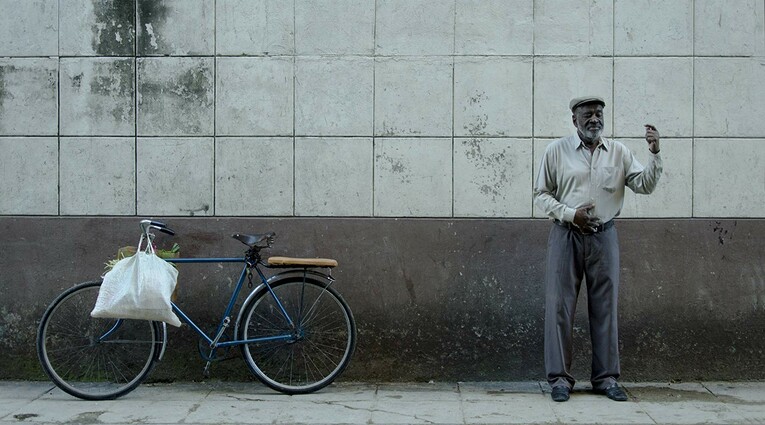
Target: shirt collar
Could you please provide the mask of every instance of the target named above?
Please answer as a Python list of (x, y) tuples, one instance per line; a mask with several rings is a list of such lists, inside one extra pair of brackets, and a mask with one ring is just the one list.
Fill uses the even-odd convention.
[[(577, 149), (581, 148), (586, 148), (583, 141), (579, 138), (578, 132), (574, 132), (572, 143), (575, 144), (574, 148)], [(611, 142), (603, 136), (601, 136), (600, 144), (596, 147), (602, 149), (609, 152), (611, 146)]]

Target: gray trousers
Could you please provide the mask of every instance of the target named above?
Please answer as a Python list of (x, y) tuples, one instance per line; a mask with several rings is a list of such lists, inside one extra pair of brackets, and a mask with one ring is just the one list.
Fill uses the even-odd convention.
[(575, 380), (571, 373), (573, 325), (577, 299), (582, 280), (586, 281), (589, 311), (589, 323), (592, 347), (591, 381), (594, 389), (604, 389), (616, 382), (620, 375), (618, 343), (617, 309), (619, 274), (619, 249), (616, 228), (612, 227), (596, 234), (584, 235), (574, 230), (555, 224), (549, 233), (545, 289), (546, 296), (544, 345), (547, 380), (552, 387), (559, 386), (574, 387)]

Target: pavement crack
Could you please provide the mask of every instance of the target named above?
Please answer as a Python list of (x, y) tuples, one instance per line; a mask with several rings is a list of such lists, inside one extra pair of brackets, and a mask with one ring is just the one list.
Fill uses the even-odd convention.
[(372, 408), (366, 408), (351, 406), (347, 404), (344, 403), (346, 402), (330, 401), (321, 402), (315, 401), (317, 402), (313, 402), (313, 404), (337, 406), (342, 407), (349, 410), (356, 411), (363, 411), (370, 412), (374, 409)]
[(188, 410), (185, 417), (180, 420), (179, 423), (186, 423), (186, 419), (189, 418), (187, 417), (197, 411), (201, 406), (201, 404), (199, 403), (194, 403)]

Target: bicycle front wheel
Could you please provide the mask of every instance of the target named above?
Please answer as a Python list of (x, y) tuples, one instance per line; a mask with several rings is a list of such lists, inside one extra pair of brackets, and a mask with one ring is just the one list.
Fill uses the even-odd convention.
[[(245, 308), (240, 337), (245, 340), (261, 339), (242, 346), (243, 355), (250, 370), (266, 385), (278, 391), (289, 394), (303, 394), (319, 390), (332, 382), (347, 367), (355, 347), (356, 335), (356, 325), (349, 307), (339, 294), (331, 287), (310, 278), (288, 278), (272, 283), (273, 294), (264, 287)], [(293, 323), (285, 317), (282, 306)]]
[(158, 322), (135, 320), (94, 318), (89, 315), (96, 303), (101, 281), (84, 283), (69, 289), (60, 295), (45, 311), (38, 329), (37, 342), (38, 355), (44, 371), (59, 388), (73, 396), (89, 400), (114, 399), (131, 391), (139, 385), (150, 372), (159, 357), (163, 342), (161, 327)]

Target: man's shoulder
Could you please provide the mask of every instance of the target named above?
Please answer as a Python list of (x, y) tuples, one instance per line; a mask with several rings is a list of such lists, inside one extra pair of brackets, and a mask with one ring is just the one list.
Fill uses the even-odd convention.
[(579, 142), (576, 134), (573, 134), (554, 140), (547, 145), (547, 150), (575, 149)]
[(622, 154), (630, 152), (629, 148), (622, 142), (618, 140), (610, 139), (604, 139), (606, 144), (607, 149), (615, 153)]

